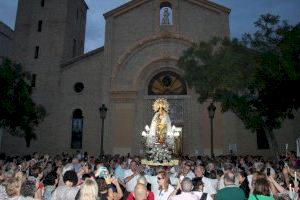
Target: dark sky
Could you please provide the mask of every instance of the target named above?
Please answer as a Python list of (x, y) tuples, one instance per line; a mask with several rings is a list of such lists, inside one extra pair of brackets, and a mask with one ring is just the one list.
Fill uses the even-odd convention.
[[(240, 38), (242, 34), (248, 32), (252, 33), (256, 30), (252, 23), (257, 20), (261, 14), (270, 13), (276, 15), (280, 15), (282, 19), (286, 19), (291, 24), (295, 24), (300, 22), (300, 0), (230, 0), (211, 0), (231, 9), (230, 18), (231, 37), (236, 37)], [(104, 37), (104, 26), (105, 22), (102, 14), (127, 2), (129, 0), (85, 0), (89, 7), (87, 19), (86, 41), (85, 46), (85, 51), (88, 52), (103, 45)], [(0, 20), (12, 28), (14, 27), (17, 5), (18, 0), (0, 0)]]

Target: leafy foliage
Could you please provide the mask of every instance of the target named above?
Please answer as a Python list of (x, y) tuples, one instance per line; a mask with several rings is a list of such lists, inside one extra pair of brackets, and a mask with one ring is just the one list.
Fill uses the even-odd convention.
[(200, 44), (192, 47), (185, 51), (178, 61), (178, 65), (185, 71), (185, 78), (190, 87), (194, 87), (199, 94), (200, 95), (199, 100), (201, 103), (208, 98), (212, 98), (215, 100), (220, 100), (225, 93), (226, 95), (229, 91), (237, 94), (244, 90), (253, 77), (254, 70), (256, 67), (256, 61), (258, 58), (256, 53), (246, 48), (237, 41), (231, 41), (228, 39), (223, 40), (215, 38), (207, 42), (200, 42)]
[(261, 16), (255, 25), (258, 29), (253, 35), (249, 34), (244, 35), (242, 41), (225, 39), (213, 39), (207, 42), (201, 42), (184, 51), (178, 62), (178, 66), (184, 70), (184, 75), (189, 87), (193, 87), (199, 95), (199, 99), (200, 103), (208, 99), (221, 102), (223, 112), (229, 110), (233, 111), (243, 122), (246, 128), (255, 131), (259, 129), (265, 132), (276, 150), (277, 142), (274, 140), (273, 131), (281, 127), (282, 121), (285, 119), (294, 117), (293, 111), (299, 108), (300, 104), (300, 95), (296, 92), (300, 82), (300, 36), (299, 25), (293, 28), (284, 21), (280, 24), (280, 17), (267, 14)]
[(30, 144), (30, 140), (37, 138), (34, 132), (34, 128), (43, 120), (46, 113), (45, 109), (40, 105), (36, 105), (31, 98), (31, 87), (30, 83), (26, 78), (26, 74), (22, 72), (21, 66), (13, 63), (9, 60), (5, 60), (0, 67), (0, 127), (11, 133), (13, 135), (24, 137), (28, 147)]

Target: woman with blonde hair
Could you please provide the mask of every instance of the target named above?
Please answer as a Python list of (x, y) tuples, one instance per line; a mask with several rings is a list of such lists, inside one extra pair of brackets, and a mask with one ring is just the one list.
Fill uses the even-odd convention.
[(174, 190), (174, 188), (170, 183), (169, 177), (167, 175), (166, 171), (160, 171), (157, 175), (157, 182), (159, 186), (159, 190), (158, 194), (155, 194), (155, 200), (167, 200), (171, 194)]
[(255, 180), (253, 193), (251, 194), (250, 195), (248, 200), (274, 200), (274, 199), (270, 194), (270, 184), (266, 178), (260, 178)]
[(97, 200), (98, 198), (98, 186), (95, 180), (91, 179), (92, 178), (87, 178), (83, 184), (82, 185), (80, 191), (79, 200)]
[(8, 197), (8, 199), (16, 199), (20, 197), (21, 195), (20, 196), (20, 191), (22, 183), (22, 182), (19, 178), (13, 177), (15, 178), (11, 178), (6, 181), (4, 185), (5, 185), (5, 189)]

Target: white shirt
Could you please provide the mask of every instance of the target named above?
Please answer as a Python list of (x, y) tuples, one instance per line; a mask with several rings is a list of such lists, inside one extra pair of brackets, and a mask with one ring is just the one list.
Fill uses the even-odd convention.
[(199, 200), (198, 197), (199, 196), (197, 196), (191, 192), (185, 193), (187, 192), (182, 192), (181, 194), (170, 197), (169, 200)]
[(70, 187), (64, 186), (61, 186), (57, 187), (53, 193), (52, 192), (51, 200), (71, 200), (75, 199), (76, 196), (79, 190), (79, 187)]
[[(127, 183), (126, 181), (126, 190), (129, 192), (133, 192), (135, 187), (137, 183), (137, 179), (139, 178), (139, 175), (134, 176), (131, 180), (130, 179)], [(124, 180), (128, 177), (132, 175), (133, 173), (131, 169), (127, 169), (129, 170), (125, 170), (124, 175)]]
[(251, 191), (253, 189), (252, 186), (253, 175), (251, 174), (252, 175), (248, 175), (247, 178), (249, 183), (249, 187)]
[(151, 184), (151, 190), (154, 194), (155, 200), (167, 200), (170, 194), (174, 191), (174, 187), (173, 186), (169, 184), (168, 189), (167, 191), (161, 191), (159, 188), (159, 186), (158, 181), (156, 176), (145, 175), (145, 177), (147, 181), (147, 182)]
[(158, 191), (158, 193), (154, 193), (155, 197), (154, 199), (157, 200), (168, 200), (168, 199), (170, 195), (174, 190), (174, 187), (173, 186), (169, 184), (168, 189), (167, 191), (161, 190)]
[[(176, 174), (172, 174), (170, 177), (170, 182), (172, 186), (177, 185), (179, 178), (177, 177), (178, 175), (178, 173), (174, 173)], [(189, 171), (185, 177), (188, 177), (191, 181), (194, 177), (195, 179), (195, 174), (191, 171)], [(184, 178), (183, 176), (182, 178)], [(180, 180), (182, 180), (181, 178)]]
[(214, 179), (211, 179), (203, 176), (202, 178), (202, 182), (204, 183), (203, 191), (204, 193), (208, 193), (210, 195), (216, 194), (216, 184)]

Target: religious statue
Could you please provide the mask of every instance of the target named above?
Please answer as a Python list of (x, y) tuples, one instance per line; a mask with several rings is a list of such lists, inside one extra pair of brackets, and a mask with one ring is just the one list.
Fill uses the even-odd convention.
[(142, 159), (142, 164), (157, 166), (173, 166), (178, 164), (178, 160), (172, 159), (175, 152), (175, 138), (179, 137), (182, 131), (182, 127), (176, 127), (175, 125), (171, 126), (171, 121), (168, 113), (169, 111), (169, 105), (168, 101), (164, 98), (159, 98), (154, 101), (152, 107), (155, 114), (152, 119), (150, 127), (146, 124), (145, 129), (141, 134), (143, 138), (142, 142), (145, 146), (146, 159)]
[(169, 25), (170, 24), (169, 15), (170, 15), (167, 7), (165, 8), (164, 8), (163, 12), (162, 25)]
[(155, 113), (152, 120), (150, 127), (150, 135), (156, 136), (155, 137), (155, 142), (157, 143), (164, 144), (166, 141), (168, 135), (172, 135), (171, 121), (169, 115), (168, 116), (169, 108), (169, 104), (166, 99), (162, 98), (158, 98), (153, 104), (153, 109)]

